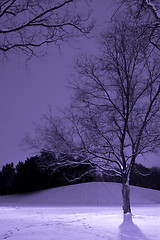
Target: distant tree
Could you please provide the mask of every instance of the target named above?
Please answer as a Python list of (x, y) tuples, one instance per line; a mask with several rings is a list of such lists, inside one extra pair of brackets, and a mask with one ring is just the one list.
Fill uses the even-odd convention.
[(156, 167), (148, 168), (140, 164), (135, 164), (134, 168), (131, 174), (130, 180), (130, 184), (136, 186), (147, 188), (153, 189), (160, 190), (160, 168)]
[(6, 165), (2, 167), (2, 170), (0, 176), (0, 192), (2, 195), (6, 195), (14, 193), (15, 189), (15, 171), (14, 164), (12, 163), (8, 164), (6, 164)]
[(16, 166), (16, 191), (19, 192), (26, 192), (38, 190), (42, 189), (43, 183), (42, 185), (43, 180), (41, 172), (39, 168), (36, 163), (36, 161), (38, 157), (36, 156), (34, 157), (32, 157), (24, 162), (19, 162)]
[(151, 179), (154, 181), (155, 181), (153, 177), (153, 171), (150, 169), (146, 167), (141, 164), (135, 164), (132, 172), (130, 178), (130, 184), (136, 186), (148, 188), (153, 188), (153, 185)]
[[(59, 45), (63, 42), (67, 42), (72, 39), (81, 35), (84, 35), (89, 33), (93, 26), (93, 20), (90, 21), (91, 10), (89, 9), (89, 5), (86, 1), (70, 0), (39, 0), (1, 0), (0, 5), (0, 58), (7, 57), (10, 52), (14, 53), (18, 53), (22, 52), (27, 55), (27, 58), (41, 54), (41, 55), (45, 53), (49, 44)], [(83, 11), (79, 10), (83, 7)], [(39, 48), (43, 45), (43, 48)]]
[(160, 190), (160, 168), (155, 167), (151, 169), (152, 173), (149, 179), (149, 187), (157, 190)]

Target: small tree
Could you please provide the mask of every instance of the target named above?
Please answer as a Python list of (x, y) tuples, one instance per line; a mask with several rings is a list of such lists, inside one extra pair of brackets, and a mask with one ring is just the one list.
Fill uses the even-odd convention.
[[(28, 58), (34, 55), (43, 54), (45, 53), (49, 44), (53, 44), (58, 45), (80, 35), (84, 35), (90, 32), (93, 26), (93, 21), (89, 20), (91, 13), (88, 6), (86, 2), (81, 3), (81, 1), (75, 0), (63, 0), (59, 1), (55, 0), (39, 0), (2, 0), (0, 3), (0, 49), (1, 59), (6, 56), (11, 52), (17, 53), (22, 52), (26, 54)], [(80, 8), (80, 4), (83, 4), (84, 8), (83, 12), (79, 10)], [(40, 48), (43, 44), (44, 48)]]

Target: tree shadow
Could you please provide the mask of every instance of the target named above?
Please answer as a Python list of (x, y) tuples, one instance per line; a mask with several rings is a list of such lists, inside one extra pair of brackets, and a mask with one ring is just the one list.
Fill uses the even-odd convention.
[(148, 240), (148, 239), (141, 231), (136, 224), (134, 224), (132, 220), (132, 216), (131, 215), (128, 215), (124, 216), (124, 218), (123, 222), (119, 227), (119, 240)]

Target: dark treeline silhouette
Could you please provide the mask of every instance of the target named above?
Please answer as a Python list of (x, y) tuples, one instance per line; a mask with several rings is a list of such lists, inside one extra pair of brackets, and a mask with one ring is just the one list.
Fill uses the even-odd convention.
[[(40, 156), (35, 156), (28, 159), (24, 162), (19, 162), (15, 167), (13, 163), (4, 165), (0, 173), (0, 194), (3, 195), (28, 192), (51, 188), (56, 187), (63, 186), (75, 183), (92, 182), (98, 181), (113, 182), (121, 182), (121, 179), (119, 177), (111, 176), (106, 175), (103, 173), (98, 172), (96, 168), (92, 167), (89, 163), (84, 165), (81, 163), (73, 165), (66, 165), (60, 168), (56, 165), (57, 158), (66, 159), (70, 160), (71, 156), (62, 154), (57, 157), (54, 153), (50, 153), (42, 152)], [(130, 184), (132, 185), (159, 190), (160, 190), (160, 168), (156, 168), (156, 167), (149, 169), (140, 164), (136, 164), (134, 169), (131, 175)]]
[[(85, 165), (80, 164), (69, 166), (57, 167), (55, 163), (57, 162), (57, 157), (53, 154), (43, 152), (40, 156), (35, 156), (28, 159), (24, 162), (20, 162), (14, 167), (14, 163), (7, 164), (2, 167), (2, 171), (0, 173), (0, 194), (3, 195), (18, 193), (22, 193), (27, 192), (40, 190), (55, 187), (63, 186), (75, 183), (79, 183), (86, 182), (96, 181), (96, 177), (98, 179), (96, 171), (92, 169), (90, 165), (85, 164)], [(63, 155), (59, 156), (63, 159), (64, 157)], [(68, 159), (71, 157), (67, 155)]]
[(131, 175), (130, 182), (131, 185), (147, 188), (158, 190), (160, 190), (160, 168), (156, 167), (148, 168), (140, 164), (135, 164), (134, 170), (133, 171)]

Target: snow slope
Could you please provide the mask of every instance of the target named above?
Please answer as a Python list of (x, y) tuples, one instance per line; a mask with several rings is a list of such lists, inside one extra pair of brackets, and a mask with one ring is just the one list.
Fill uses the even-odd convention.
[[(112, 206), (110, 205), (120, 206), (122, 205), (121, 184), (117, 183), (94, 182), (96, 183), (91, 183), (77, 184), (69, 186), (62, 187), (56, 188), (30, 193), (10, 195), (8, 196), (0, 196), (0, 206), (60, 206)], [(132, 205), (156, 204), (160, 203), (160, 191), (153, 190), (137, 187), (131, 186), (131, 203)]]
[(131, 219), (123, 220), (122, 210), (121, 185), (116, 183), (86, 183), (84, 184), (80, 184), (52, 189), (26, 194), (21, 194), (6, 196), (0, 196), (0, 240), (6, 239), (11, 240), (82, 240), (160, 240), (160, 191), (131, 187), (132, 210), (133, 214), (133, 222)]

